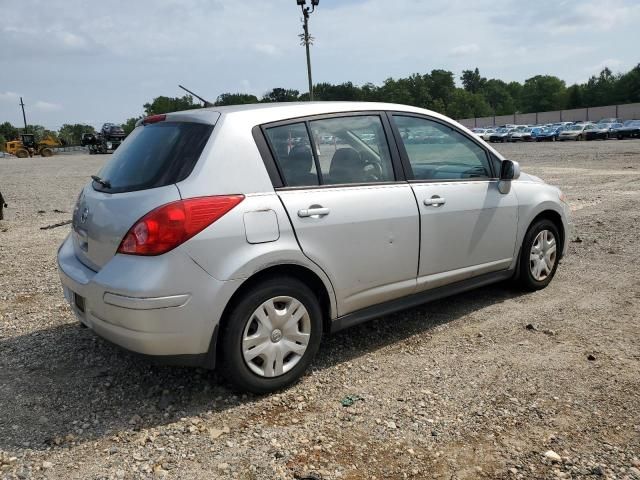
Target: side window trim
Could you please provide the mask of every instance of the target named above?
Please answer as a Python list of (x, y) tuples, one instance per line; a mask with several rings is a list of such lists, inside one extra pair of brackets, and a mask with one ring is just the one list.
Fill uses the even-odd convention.
[[(402, 156), (387, 111), (374, 110), (366, 111), (352, 111), (303, 116), (276, 121), (254, 126), (252, 130), (252, 134), (264, 163), (274, 188), (278, 190), (294, 190), (328, 188), (340, 188), (390, 185), (408, 182), (407, 170), (402, 163)], [(319, 167), (319, 161), (315, 147), (315, 140), (311, 134), (310, 125), (311, 121), (355, 116), (375, 116), (379, 117), (389, 149), (395, 180), (391, 181), (341, 184), (324, 184), (323, 176)], [(267, 129), (289, 125), (304, 122), (312, 147), (312, 151), (320, 185), (298, 186), (287, 186), (283, 175), (266, 132)]]
[(304, 122), (309, 139), (317, 175), (318, 179), (319, 187), (325, 184), (323, 172), (322, 172), (318, 156), (318, 148), (315, 142), (315, 139), (312, 133), (309, 119)]
[(252, 135), (271, 181), (274, 188), (280, 188), (284, 187), (284, 183), (282, 174), (271, 149), (272, 148), (267, 140), (266, 132), (265, 132), (264, 127), (257, 125), (252, 128)]
[[(454, 182), (485, 181), (492, 181), (498, 178), (495, 171), (491, 156), (491, 152), (487, 150), (485, 146), (480, 143), (474, 138), (458, 128), (439, 119), (426, 115), (413, 112), (389, 111), (387, 113), (393, 132), (402, 161), (403, 166), (406, 171), (406, 177), (409, 182), (414, 183), (431, 183)], [(442, 179), (431, 180), (425, 179), (415, 179), (407, 151), (396, 123), (393, 118), (395, 116), (412, 117), (434, 122), (444, 126), (456, 132), (464, 137), (480, 148), (485, 154), (487, 163), (491, 172), (491, 177), (486, 178)]]

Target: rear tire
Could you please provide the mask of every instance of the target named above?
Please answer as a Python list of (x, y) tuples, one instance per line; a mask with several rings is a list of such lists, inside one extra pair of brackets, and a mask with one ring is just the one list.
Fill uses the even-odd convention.
[(319, 347), (323, 331), (322, 312), (317, 298), (306, 284), (295, 278), (283, 276), (272, 278), (259, 283), (246, 292), (232, 308), (221, 331), (220, 349), (221, 371), (228, 381), (240, 390), (260, 394), (270, 393), (290, 385), (300, 378), (309, 366)]
[(520, 254), (518, 280), (519, 285), (526, 290), (533, 291), (545, 288), (552, 280), (557, 269), (561, 249), (559, 232), (555, 224), (547, 219), (541, 219), (531, 225), (524, 238)]
[(28, 151), (24, 149), (21, 149), (16, 152), (16, 156), (19, 158), (27, 158), (29, 155)]

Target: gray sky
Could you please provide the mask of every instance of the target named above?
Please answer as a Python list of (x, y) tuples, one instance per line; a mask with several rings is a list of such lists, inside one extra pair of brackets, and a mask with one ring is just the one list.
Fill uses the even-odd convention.
[[(296, 36), (301, 32), (300, 11), (293, 0), (118, 0), (96, 1), (72, 0), (0, 0), (0, 121), (22, 124), (17, 98), (21, 95), (27, 105), (28, 121), (56, 129), (64, 123), (85, 122), (99, 127), (103, 122), (120, 122), (142, 113), (142, 105), (158, 95), (177, 96), (182, 94), (178, 82), (213, 101), (222, 92), (247, 92), (260, 96), (271, 88), (281, 86), (306, 91), (306, 70), (304, 52)], [(320, 0), (320, 5), (311, 18), (310, 29), (315, 41), (312, 52), (314, 82), (381, 83), (385, 78), (427, 72), (436, 67), (453, 71), (458, 77), (463, 69), (479, 67), (483, 76), (520, 81), (537, 74), (555, 74), (569, 83), (583, 81), (606, 65), (615, 72), (628, 70), (640, 61), (640, 3), (636, 0), (558, 0), (530, 2), (499, 0)]]

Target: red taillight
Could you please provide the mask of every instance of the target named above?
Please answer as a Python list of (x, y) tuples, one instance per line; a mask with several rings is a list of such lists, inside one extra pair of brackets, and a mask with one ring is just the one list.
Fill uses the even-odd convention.
[(143, 124), (145, 125), (160, 122), (165, 120), (166, 118), (166, 114), (158, 114), (154, 115), (148, 116), (143, 119)]
[(133, 225), (123, 239), (118, 249), (118, 253), (137, 255), (158, 255), (168, 252), (183, 243), (203, 230), (227, 213), (244, 199), (244, 195), (227, 195), (224, 196), (201, 197), (177, 201), (162, 206), (151, 211)]

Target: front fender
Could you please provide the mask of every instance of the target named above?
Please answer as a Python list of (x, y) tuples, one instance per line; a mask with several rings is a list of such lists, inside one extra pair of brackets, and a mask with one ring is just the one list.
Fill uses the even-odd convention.
[[(525, 181), (514, 181), (512, 186), (518, 199), (518, 225), (516, 241), (519, 249), (524, 239), (525, 234), (535, 218), (544, 212), (549, 211), (555, 212), (560, 217), (562, 224), (562, 234), (564, 238), (562, 252), (562, 257), (566, 254), (568, 246), (568, 240), (570, 232), (569, 223), (569, 209), (566, 203), (560, 200), (560, 190), (556, 187), (540, 182), (523, 180)], [(512, 267), (515, 267), (516, 258)]]

